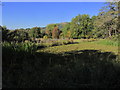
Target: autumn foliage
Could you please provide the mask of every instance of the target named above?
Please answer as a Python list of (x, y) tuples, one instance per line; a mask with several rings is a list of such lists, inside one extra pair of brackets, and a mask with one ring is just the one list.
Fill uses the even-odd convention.
[(56, 25), (55, 25), (53, 30), (52, 33), (52, 38), (57, 39), (59, 39), (60, 31)]

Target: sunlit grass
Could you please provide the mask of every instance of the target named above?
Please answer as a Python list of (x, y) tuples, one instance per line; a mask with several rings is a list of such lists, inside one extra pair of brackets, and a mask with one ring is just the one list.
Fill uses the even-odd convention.
[(112, 53), (118, 54), (118, 47), (117, 46), (107, 45), (99, 44), (96, 42), (83, 42), (76, 44), (72, 44), (59, 46), (49, 47), (39, 50), (37, 51), (39, 52), (43, 52), (54, 53), (58, 54), (56, 53), (62, 53), (71, 51), (82, 50), (88, 49), (95, 50), (99, 50), (104, 52), (105, 51), (110, 52), (114, 52)]
[(119, 44), (119, 42), (118, 41), (114, 41), (106, 39), (101, 39), (95, 42), (98, 44), (107, 45), (114, 46), (118, 46)]

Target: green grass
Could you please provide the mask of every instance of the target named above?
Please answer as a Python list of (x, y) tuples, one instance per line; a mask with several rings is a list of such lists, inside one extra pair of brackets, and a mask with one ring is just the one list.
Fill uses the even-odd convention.
[(118, 44), (119, 46), (118, 41), (114, 41), (105, 39), (106, 40), (103, 39), (101, 39), (95, 42), (98, 44), (107, 45), (114, 46), (118, 46)]
[(106, 45), (102, 44), (99, 44), (98, 41), (94, 41), (96, 42), (81, 42), (77, 44), (72, 44), (59, 46), (49, 47), (36, 51), (39, 52), (43, 52), (54, 53), (58, 54), (56, 53), (62, 53), (71, 51), (82, 50), (88, 49), (95, 50), (99, 50), (104, 52), (105, 51), (110, 52), (114, 52), (112, 53), (118, 54), (118, 47), (116, 46), (108, 45), (104, 44)]

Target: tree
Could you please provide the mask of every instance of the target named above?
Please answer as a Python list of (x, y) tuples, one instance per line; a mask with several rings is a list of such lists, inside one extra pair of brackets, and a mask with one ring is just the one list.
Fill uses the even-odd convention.
[(70, 23), (68, 23), (64, 25), (61, 29), (63, 33), (64, 38), (68, 38), (69, 37), (70, 39), (71, 35), (68, 35), (68, 32), (70, 32)]
[(55, 25), (53, 30), (52, 33), (52, 38), (57, 39), (59, 39), (60, 31), (58, 28), (59, 27)]
[(66, 37), (70, 39), (71, 35), (71, 31), (67, 31)]
[(117, 35), (118, 30), (117, 30), (118, 16), (118, 3), (116, 2), (106, 2), (108, 3), (104, 3), (107, 5), (101, 8), (103, 9), (101, 9), (99, 14), (95, 22), (95, 27), (97, 27), (97, 31), (99, 34), (100, 35), (101, 33), (101, 37), (111, 37), (113, 35)]
[(2, 31), (2, 41), (8, 41), (9, 37), (8, 39), (8, 35), (10, 31), (9, 28), (8, 30), (6, 26), (0, 26), (0, 30)]
[(58, 25), (56, 24), (48, 24), (46, 27), (46, 33), (49, 38), (52, 38), (52, 30), (53, 30), (55, 25)]
[(94, 23), (96, 20), (98, 16), (92, 16), (91, 21), (92, 24), (91, 25), (92, 32), (91, 33), (91, 38), (97, 38), (97, 29), (95, 25), (94, 24)]
[(30, 34), (30, 35), (33, 39), (41, 37), (40, 36), (41, 32), (41, 28), (39, 27), (33, 27), (32, 29), (31, 27)]
[(46, 30), (45, 33), (47, 34), (48, 38), (51, 38), (52, 34), (50, 30)]
[(89, 34), (90, 31), (91, 33), (92, 29), (92, 25), (91, 20), (89, 16), (90, 15), (83, 14), (85, 15), (79, 15), (72, 19), (70, 27), (71, 34), (72, 38), (87, 38)]
[(41, 30), (41, 38), (42, 38), (46, 35), (47, 35), (45, 32), (45, 30)]
[(27, 32), (26, 33), (24, 29), (16, 29), (12, 31), (8, 34), (8, 37), (11, 42), (12, 41), (16, 41), (21, 42), (27, 40), (31, 39), (30, 38)]

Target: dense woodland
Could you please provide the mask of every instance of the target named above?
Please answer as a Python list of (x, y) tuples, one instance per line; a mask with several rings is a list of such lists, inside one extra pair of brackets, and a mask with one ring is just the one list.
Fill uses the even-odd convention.
[(120, 44), (119, 40), (120, 30), (120, 23), (119, 10), (120, 4), (116, 2), (106, 2), (104, 8), (103, 6), (97, 16), (91, 16), (87, 14), (80, 14), (72, 18), (70, 22), (66, 22), (60, 23), (50, 24), (45, 27), (39, 27), (39, 26), (31, 28), (10, 30), (5, 26), (0, 26), (2, 33), (2, 45), (3, 75), (3, 84), (3, 88), (120, 88), (120, 61), (119, 48)]

